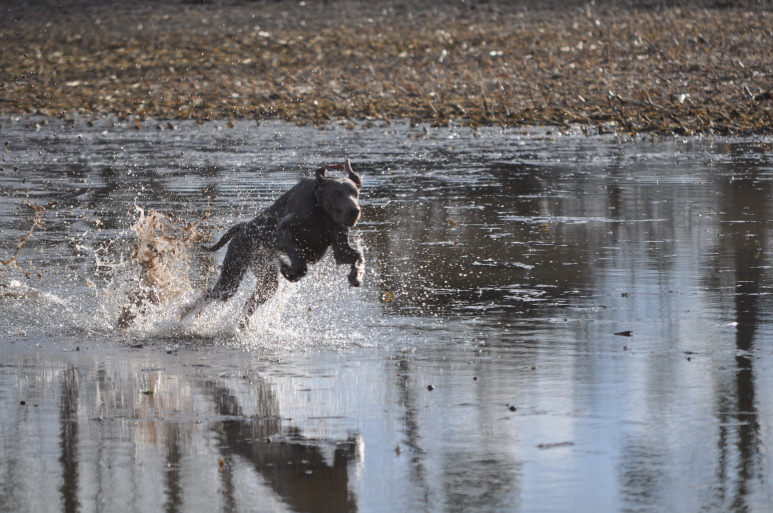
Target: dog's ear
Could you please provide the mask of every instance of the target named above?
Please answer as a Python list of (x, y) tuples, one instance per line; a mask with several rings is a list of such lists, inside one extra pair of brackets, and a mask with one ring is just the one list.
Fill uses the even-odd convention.
[(344, 167), (347, 172), (349, 179), (356, 185), (357, 189), (360, 189), (362, 185), (362, 181), (360, 176), (355, 173), (351, 165), (350, 159), (346, 158)]
[(319, 183), (323, 182), (326, 178), (325, 174), (326, 170), (324, 166), (319, 168), (315, 171), (316, 179), (317, 183)]

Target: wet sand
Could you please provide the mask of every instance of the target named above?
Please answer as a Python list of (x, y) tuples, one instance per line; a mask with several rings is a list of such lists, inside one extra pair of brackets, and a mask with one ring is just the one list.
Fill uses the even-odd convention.
[(0, 3), (0, 113), (92, 117), (115, 115), (144, 128), (148, 119), (280, 119), (302, 124), (344, 123), (351, 127), (388, 123), (400, 119), (444, 125), (580, 125), (589, 132), (746, 134), (773, 133), (773, 93), (771, 75), (773, 25), (772, 2), (579, 2), (377, 2), (308, 0), (297, 2), (181, 2), (150, 4), (142, 2), (35, 2), (23, 5)]

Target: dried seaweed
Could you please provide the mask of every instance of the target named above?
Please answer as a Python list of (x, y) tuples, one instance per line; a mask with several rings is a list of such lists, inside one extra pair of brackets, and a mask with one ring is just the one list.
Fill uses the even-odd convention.
[(326, 3), (312, 1), (208, 6), (133, 8), (126, 12), (96, 5), (61, 20), (55, 13), (20, 14), (17, 22), (0, 25), (0, 112), (45, 114), (51, 116), (112, 114), (133, 119), (141, 129), (147, 119), (282, 119), (303, 124), (323, 124), (333, 120), (370, 123), (402, 119), (446, 125), (582, 125), (592, 132), (722, 133), (773, 133), (771, 78), (773, 18), (769, 10), (734, 7), (715, 9), (692, 6), (639, 10), (622, 6), (606, 9), (581, 6), (531, 11), (506, 3), (491, 3), (488, 9), (440, 8), (431, 3), (410, 9), (387, 3), (371, 8), (355, 1)]

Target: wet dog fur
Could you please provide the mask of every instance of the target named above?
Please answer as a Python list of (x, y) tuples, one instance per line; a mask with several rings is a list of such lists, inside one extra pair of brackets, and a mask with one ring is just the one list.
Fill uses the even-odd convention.
[[(316, 170), (314, 178), (305, 178), (284, 194), (273, 204), (253, 219), (233, 226), (214, 245), (203, 248), (213, 252), (229, 244), (219, 279), (213, 288), (196, 301), (181, 310), (181, 320), (198, 313), (213, 300), (227, 301), (235, 294), (248, 269), (257, 277), (256, 287), (245, 305), (241, 324), (246, 325), (251, 315), (277, 291), (280, 274), (290, 281), (297, 281), (307, 274), (308, 266), (318, 262), (331, 246), (337, 264), (351, 264), (348, 279), (351, 285), (357, 287), (361, 285), (364, 272), (364, 254), (349, 244), (349, 230), (357, 224), (361, 215), (358, 195), (363, 181), (353, 170), (350, 160), (346, 158), (345, 165), (324, 166)], [(342, 179), (326, 177), (326, 169), (345, 169), (348, 178)]]

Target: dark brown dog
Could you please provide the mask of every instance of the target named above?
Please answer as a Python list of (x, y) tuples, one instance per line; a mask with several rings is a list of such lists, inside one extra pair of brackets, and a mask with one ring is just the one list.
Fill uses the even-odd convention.
[[(251, 269), (257, 279), (256, 287), (244, 308), (243, 325), (260, 305), (269, 299), (277, 290), (279, 272), (290, 281), (298, 281), (308, 272), (308, 265), (317, 263), (332, 245), (336, 264), (352, 264), (348, 277), (350, 284), (357, 287), (361, 285), (364, 272), (364, 255), (349, 244), (349, 229), (357, 224), (360, 218), (359, 193), (362, 183), (361, 178), (353, 171), (349, 158), (344, 165), (325, 166), (317, 169), (315, 178), (304, 178), (253, 220), (235, 225), (215, 244), (204, 249), (215, 251), (230, 242), (223, 264), (220, 277), (213, 289), (181, 311), (181, 320), (199, 311), (210, 302), (216, 300), (226, 301), (235, 294), (247, 270)], [(347, 179), (328, 178), (325, 169), (346, 169)]]

